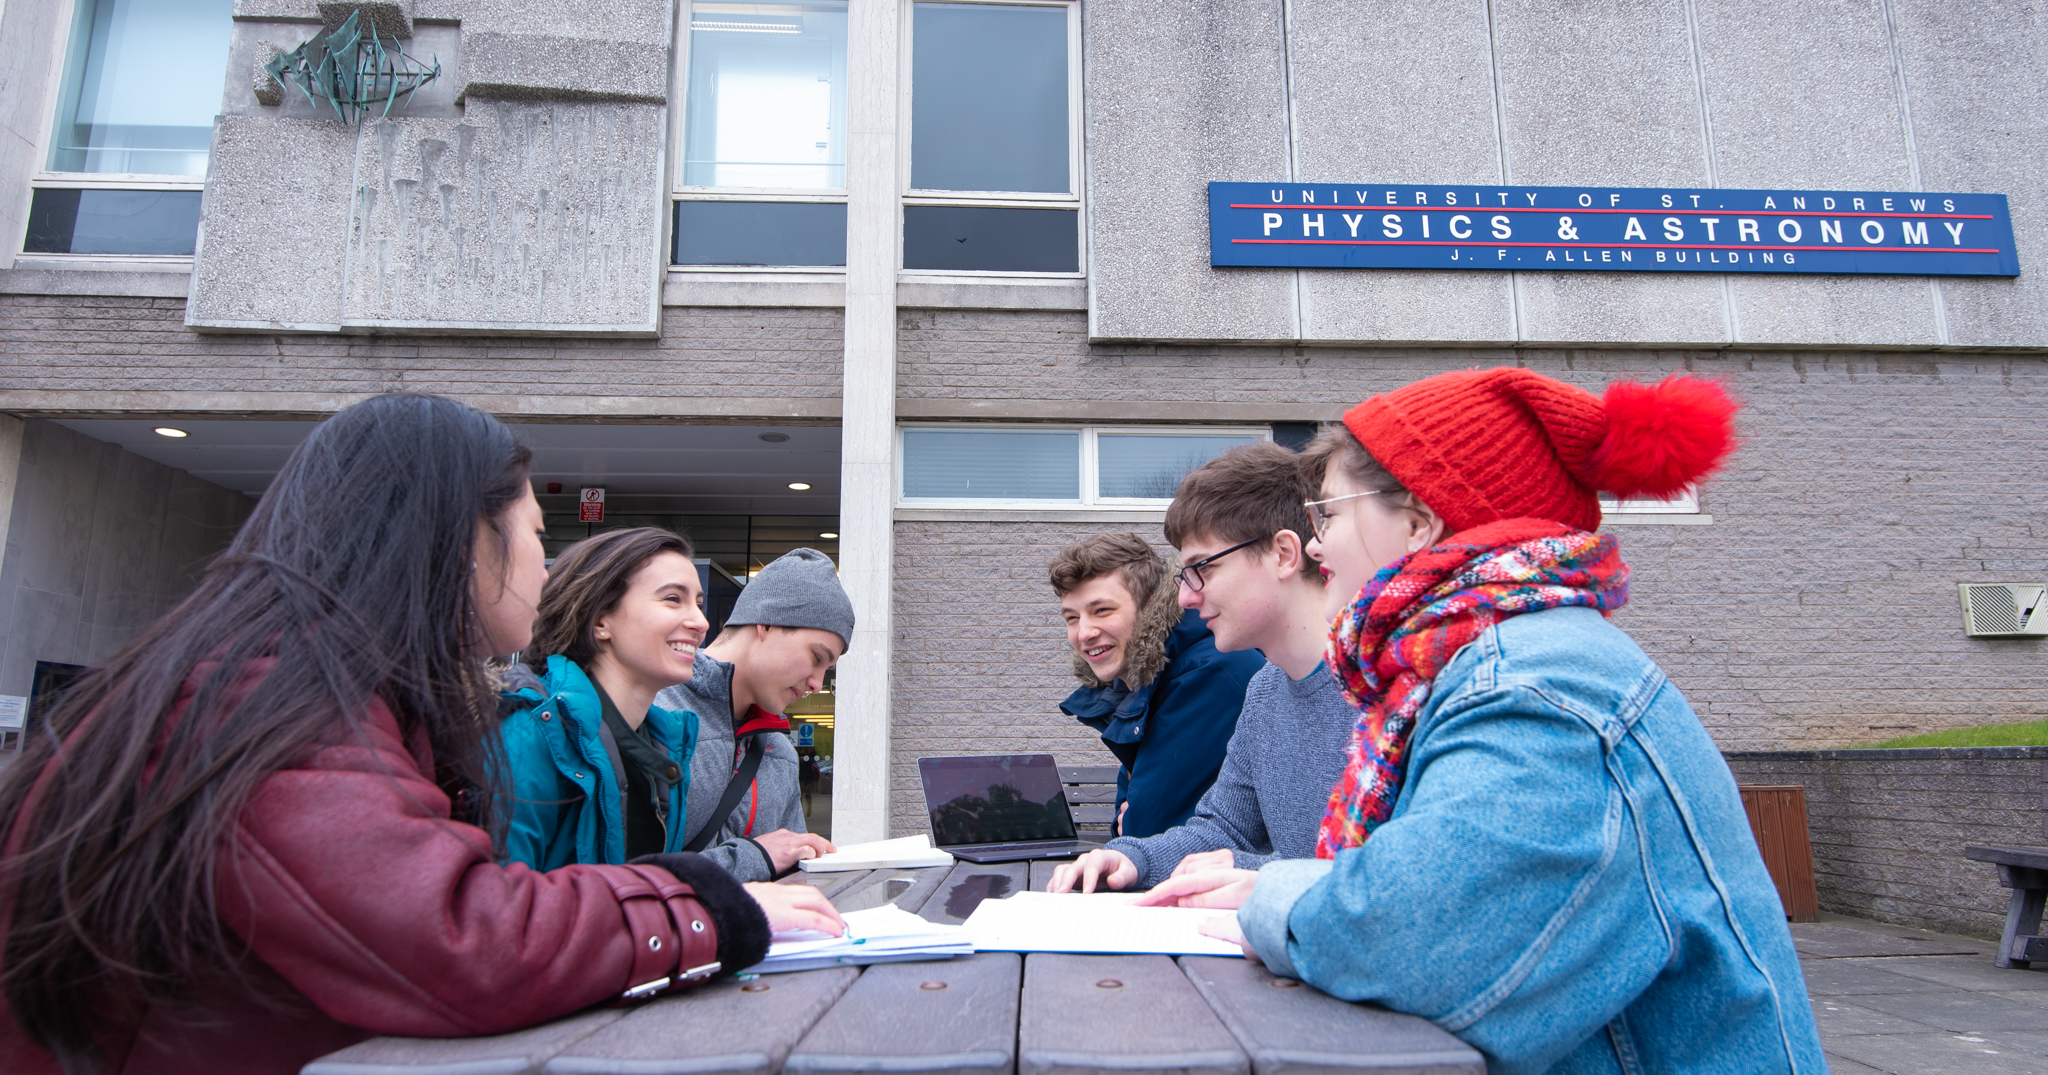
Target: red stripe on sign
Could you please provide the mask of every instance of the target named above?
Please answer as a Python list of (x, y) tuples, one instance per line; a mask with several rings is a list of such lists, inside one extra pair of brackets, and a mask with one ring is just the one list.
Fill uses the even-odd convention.
[(1987, 220), (1996, 218), (1991, 214), (1835, 211), (1800, 211), (1725, 209), (1658, 209), (1501, 207), (1416, 206), (1361, 204), (1302, 205), (1286, 204), (1231, 203), (1228, 207), (1233, 209), (1328, 210), (1360, 210), (1398, 212), (1598, 214), (1673, 215), (1729, 214), (1755, 216), (1784, 217), (1897, 218)]

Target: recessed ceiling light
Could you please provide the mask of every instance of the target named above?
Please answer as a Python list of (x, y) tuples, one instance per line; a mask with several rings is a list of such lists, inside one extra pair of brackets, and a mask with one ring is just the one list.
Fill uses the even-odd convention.
[(184, 438), (190, 435), (186, 431), (172, 427), (156, 427), (154, 432), (162, 436), (175, 439)]
[(835, 532), (821, 532), (818, 536), (822, 539), (837, 539), (840, 535)]
[(809, 483), (801, 482), (792, 482), (788, 484), (788, 488), (795, 491), (807, 491), (812, 488)]
[(790, 438), (788, 434), (777, 432), (764, 432), (757, 435), (758, 439), (764, 442), (773, 443), (780, 443), (787, 442)]

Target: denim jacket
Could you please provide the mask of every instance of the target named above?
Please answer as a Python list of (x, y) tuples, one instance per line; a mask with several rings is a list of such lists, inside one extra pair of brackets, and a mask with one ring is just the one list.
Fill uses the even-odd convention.
[(1298, 977), (1333, 995), (1427, 1017), (1486, 1054), (1494, 1075), (1534, 1072), (1826, 1072), (1820, 1040), (1780, 901), (1753, 840), (1730, 770), (1687, 702), (1632, 640), (1592, 609), (1560, 608), (1507, 619), (1464, 648), (1438, 676), (1411, 738), (1405, 780), (1391, 816), (1365, 843), (1330, 860), (1286, 860), (1265, 865), (1238, 920), (1254, 950), (1274, 972)]
[[(602, 702), (583, 669), (559, 654), (549, 657), (546, 677), (519, 676), (502, 699), (513, 708), (501, 726), (513, 801), (500, 807), (508, 823), (505, 859), (544, 871), (570, 864), (619, 864), (625, 861), (622, 767), (602, 720)], [(676, 762), (679, 777), (672, 782), (656, 779), (657, 811), (666, 828), (665, 852), (681, 851), (684, 844), (685, 806), (698, 727), (696, 714), (652, 706), (646, 720), (655, 742)]]

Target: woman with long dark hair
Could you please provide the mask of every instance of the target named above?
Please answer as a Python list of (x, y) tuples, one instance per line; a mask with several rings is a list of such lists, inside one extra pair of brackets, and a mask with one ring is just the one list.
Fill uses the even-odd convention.
[(607, 531), (570, 546), (556, 557), (540, 598), (533, 640), (506, 677), (508, 713), (502, 727), (513, 798), (509, 811), (505, 857), (541, 870), (574, 863), (618, 863), (642, 855), (681, 851), (699, 716), (653, 704), (658, 691), (689, 680), (708, 623), (701, 608), (703, 590), (688, 540), (656, 526)]
[(1733, 448), (1734, 403), (1713, 383), (1676, 375), (1655, 386), (1616, 382), (1600, 397), (1524, 368), (1443, 373), (1360, 403), (1303, 454), (1315, 539), (1306, 547), (1327, 574), (1328, 664), (1359, 718), (1321, 823), (1316, 858), (1186, 875), (1164, 882), (1140, 902), (1242, 909), (1205, 929), (1238, 942), (1269, 968), (1347, 1000), (1367, 1000), (1430, 1019), (1485, 1053), (1489, 1072), (1825, 1072), (1825, 1060), (1782, 907), (1758, 852), (1726, 762), (1677, 687), (1607, 616), (1627, 603), (1629, 571), (1613, 536), (1601, 534), (1598, 494), (1667, 498), (1711, 475)]
[(664, 855), (635, 866), (574, 866), (546, 873), (496, 863), (496, 699), (484, 659), (526, 646), (544, 575), (540, 511), (528, 483), (526, 450), (492, 417), (446, 398), (400, 393), (367, 400), (324, 421), (293, 454), (227, 552), (210, 566), (194, 593), (74, 688), (0, 784), (0, 818), (8, 819), (0, 866), (0, 1069), (13, 1073), (164, 1070), (279, 1071), (376, 1033), (450, 1037), (508, 1031), (602, 1002), (645, 995), (758, 960), (772, 927), (838, 928), (836, 914), (806, 886), (743, 887), (689, 855)]

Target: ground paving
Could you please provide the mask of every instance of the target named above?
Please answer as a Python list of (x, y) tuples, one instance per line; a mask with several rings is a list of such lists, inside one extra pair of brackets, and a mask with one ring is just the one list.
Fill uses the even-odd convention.
[(1992, 1075), (2048, 1075), (2048, 969), (2001, 970), (1992, 963), (1995, 943), (1826, 914), (1823, 922), (1792, 927), (1829, 1064), (1834, 1075), (1945, 1075), (1962, 1072)]

